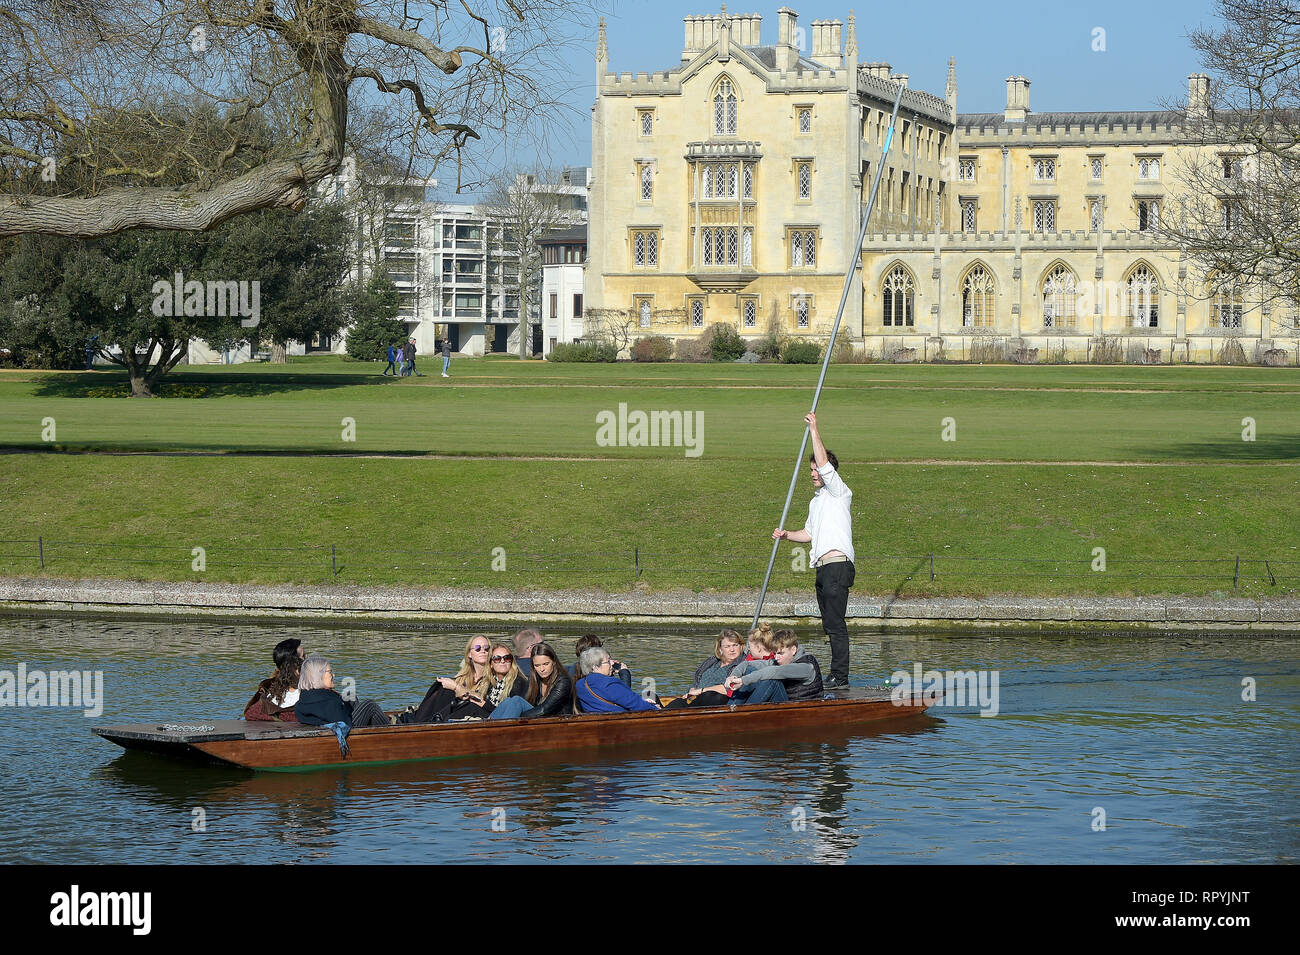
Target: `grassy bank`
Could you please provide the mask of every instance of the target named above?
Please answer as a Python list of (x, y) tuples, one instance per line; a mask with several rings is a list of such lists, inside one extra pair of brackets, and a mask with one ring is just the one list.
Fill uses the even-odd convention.
[[(204, 547), (204, 579), (268, 583), (357, 583), (535, 588), (673, 586), (723, 590), (760, 584), (816, 371), (814, 367), (720, 365), (582, 366), (496, 360), (456, 361), (452, 379), (385, 380), (367, 365), (315, 359), (287, 366), (192, 369), (174, 378), (171, 398), (144, 401), (115, 397), (121, 381), (114, 373), (0, 373), (0, 444), (15, 450), (0, 457), (0, 574), (37, 573), (43, 548), (47, 575), (193, 579), (193, 547)], [(956, 594), (1231, 594), (1239, 554), (1238, 594), (1280, 596), (1300, 584), (1300, 374), (1289, 369), (1044, 367), (833, 366), (819, 415), (854, 497), (859, 593)], [(603, 447), (596, 443), (596, 414), (619, 406), (704, 413), (701, 456), (688, 458), (681, 447)], [(40, 436), (44, 418), (53, 418), (61, 451), (211, 452), (216, 457), (52, 453)], [(784, 545), (773, 586), (787, 591), (812, 587)], [(802, 476), (789, 524), (801, 525), (810, 489)], [(1106, 572), (1090, 569), (1097, 546), (1106, 549)], [(1256, 441), (1242, 441), (1242, 418), (1255, 420)], [(942, 441), (943, 418), (955, 419), (956, 441)], [(355, 441), (343, 441), (344, 417), (355, 421)]]

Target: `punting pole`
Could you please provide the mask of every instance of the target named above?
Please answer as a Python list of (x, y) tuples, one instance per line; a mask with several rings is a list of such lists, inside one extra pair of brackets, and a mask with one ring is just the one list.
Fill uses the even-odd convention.
[[(855, 271), (871, 213), (876, 200), (886, 159), (890, 151), (903, 88), (900, 83), (897, 91), (889, 126), (865, 211), (862, 217), (860, 228), (848, 268), (831, 335), (822, 364), (812, 402), (811, 411), (815, 413), (851, 287), (852, 277)], [(782, 513), (778, 527), (784, 528), (794, 492), (802, 466), (810, 430), (806, 426), (804, 431)], [(757, 627), (762, 610), (779, 546), (780, 540), (774, 540), (772, 550), (751, 627)]]

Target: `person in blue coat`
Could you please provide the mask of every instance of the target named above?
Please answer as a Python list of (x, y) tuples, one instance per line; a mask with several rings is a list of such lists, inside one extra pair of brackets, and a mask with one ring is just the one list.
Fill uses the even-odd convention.
[(398, 376), (398, 370), (396, 364), (397, 352), (395, 346), (390, 343), (387, 348), (387, 366), (382, 373), (385, 377), (391, 368), (394, 376)]
[(645, 699), (633, 691), (611, 673), (612, 668), (609, 653), (602, 647), (591, 647), (582, 653), (579, 663), (583, 676), (576, 682), (575, 697), (578, 713), (613, 713), (656, 710), (660, 708), (656, 702)]

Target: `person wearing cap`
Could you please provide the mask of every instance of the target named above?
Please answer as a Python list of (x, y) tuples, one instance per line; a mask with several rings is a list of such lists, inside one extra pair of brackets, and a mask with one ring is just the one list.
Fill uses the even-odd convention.
[(809, 557), (816, 570), (815, 589), (824, 632), (829, 639), (831, 650), (830, 674), (823, 684), (829, 690), (848, 686), (849, 662), (849, 641), (845, 618), (849, 591), (855, 578), (851, 509), (852, 492), (839, 475), (837, 457), (826, 449), (819, 432), (816, 414), (811, 412), (805, 416), (813, 446), (810, 462), (810, 474), (815, 493), (810, 503), (806, 527), (791, 532), (777, 527), (772, 534), (774, 539), (809, 544)]

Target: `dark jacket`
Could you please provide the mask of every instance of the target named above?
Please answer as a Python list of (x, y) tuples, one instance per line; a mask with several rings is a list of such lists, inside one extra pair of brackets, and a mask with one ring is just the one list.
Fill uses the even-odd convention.
[(451, 355), (451, 347), (448, 340), (444, 340), (441, 351), (443, 357), (448, 359)]
[[(621, 681), (630, 689), (632, 684), (632, 678), (630, 669), (625, 666), (614, 675)], [(576, 683), (578, 679), (578, 666), (576, 663), (567, 667), (566, 670), (573, 681)]]
[(320, 688), (301, 692), (297, 703), (294, 709), (299, 722), (312, 725), (322, 725), (334, 722), (352, 723), (352, 703), (343, 699), (335, 690)]
[(752, 661), (747, 669), (737, 669), (735, 675), (742, 676), (742, 686), (754, 686), (759, 680), (772, 679), (782, 679), (789, 701), (820, 699), (824, 691), (819, 664), (813, 655), (805, 653), (783, 667), (766, 661)]
[(553, 716), (570, 713), (572, 709), (572, 701), (573, 683), (567, 672), (562, 668), (558, 672), (558, 677), (545, 697), (536, 705), (522, 714), (522, 718), (533, 718)]
[(693, 679), (692, 686), (700, 688), (722, 684), (744, 657), (739, 657), (731, 664), (724, 664), (716, 657), (710, 656), (697, 667)]
[(283, 707), (274, 703), (267, 695), (273, 678), (267, 678), (260, 683), (258, 688), (244, 709), (243, 714), (243, 719), (253, 721), (274, 721), (297, 722), (296, 716), (292, 707)]
[[(528, 678), (522, 674), (516, 677), (512, 685), (508, 687), (501, 697), (502, 700), (511, 696), (518, 696), (522, 697), (526, 695), (529, 682)], [(491, 706), (486, 690), (483, 697)], [(490, 691), (491, 684), (488, 685)]]

